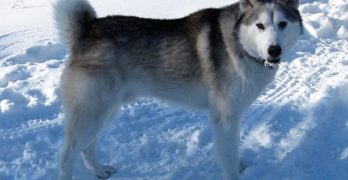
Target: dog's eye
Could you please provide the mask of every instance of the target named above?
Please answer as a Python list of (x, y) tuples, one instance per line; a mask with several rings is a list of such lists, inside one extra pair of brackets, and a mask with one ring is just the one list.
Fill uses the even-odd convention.
[(281, 21), (278, 25), (279, 29), (283, 29), (287, 26), (287, 22), (282, 21), (282, 23)]
[(257, 26), (257, 27), (262, 30), (265, 30), (265, 26), (261, 23), (259, 23), (255, 25)]

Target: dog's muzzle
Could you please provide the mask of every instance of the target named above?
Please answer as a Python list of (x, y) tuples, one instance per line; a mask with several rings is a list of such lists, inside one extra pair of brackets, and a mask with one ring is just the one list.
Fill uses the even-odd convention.
[(274, 59), (270, 59), (262, 60), (262, 63), (263, 61), (265, 67), (270, 67), (268, 68), (273, 69), (277, 67), (281, 61), (281, 59), (279, 58), (272, 58)]

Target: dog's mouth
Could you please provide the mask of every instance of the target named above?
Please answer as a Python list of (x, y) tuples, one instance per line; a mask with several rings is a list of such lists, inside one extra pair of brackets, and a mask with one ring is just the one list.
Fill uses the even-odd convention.
[(266, 59), (262, 60), (262, 61), (266, 67), (268, 67), (272, 69), (276, 68), (281, 61), (281, 59), (279, 58), (273, 58), (271, 59)]
[(268, 62), (272, 64), (279, 64), (281, 60), (280, 58), (273, 58), (271, 59), (267, 59), (267, 63)]

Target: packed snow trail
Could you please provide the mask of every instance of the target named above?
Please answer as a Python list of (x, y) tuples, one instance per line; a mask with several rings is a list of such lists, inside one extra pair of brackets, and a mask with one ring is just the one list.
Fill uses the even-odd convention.
[[(242, 123), (241, 144), (241, 157), (243, 165), (247, 166), (241, 177), (246, 180), (290, 179), (295, 180), (309, 179), (338, 180), (348, 179), (348, 26), (348, 0), (302, 0), (300, 8), (307, 31), (298, 44), (293, 55), (281, 66), (274, 83), (260, 96), (247, 113)], [(58, 41), (50, 18), (42, 16), (42, 19), (28, 20), (18, 25), (8, 21), (0, 21), (0, 179), (14, 179), (18, 180), (37, 179), (55, 179), (58, 153), (62, 143), (63, 130), (61, 125), (62, 117), (59, 99), (59, 78), (67, 56), (67, 51)], [(169, 106), (153, 100), (143, 99), (135, 103), (123, 106), (119, 115), (105, 131), (100, 139), (97, 154), (104, 163), (116, 164), (120, 170), (111, 179), (221, 179), (220, 171), (215, 162), (212, 139), (207, 112), (189, 112), (182, 108)], [(25, 17), (30, 13), (36, 18), (40, 17), (38, 10), (48, 14), (50, 4), (41, 0), (25, 1), (12, 10), (13, 1), (5, 0), (0, 3), (0, 15), (7, 15)], [(136, 15), (150, 16), (154, 14), (177, 17), (201, 7), (210, 5), (208, 1), (182, 1), (191, 6), (186, 8), (176, 7), (180, 12), (174, 11), (166, 12), (162, 10), (152, 13), (153, 10), (145, 9)], [(76, 167), (75, 179), (96, 179), (86, 169), (79, 160)], [(113, 6), (109, 6), (108, 1), (91, 1), (102, 14), (114, 13)], [(145, 2), (130, 1), (129, 5), (133, 7), (123, 8), (122, 13), (133, 13), (130, 9), (142, 9)], [(159, 6), (170, 7), (174, 1), (147, 0)], [(127, 6), (122, 0), (111, 4)], [(221, 5), (228, 1), (220, 1)]]

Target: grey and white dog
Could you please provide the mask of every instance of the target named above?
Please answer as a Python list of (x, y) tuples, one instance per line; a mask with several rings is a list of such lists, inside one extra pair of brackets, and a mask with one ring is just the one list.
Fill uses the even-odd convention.
[(209, 109), (211, 116), (211, 122), (218, 161), (222, 169), (225, 180), (239, 180), (239, 157), (238, 152), (240, 119), (242, 114), (275, 77), (277, 66), (294, 45), (303, 32), (302, 20), (298, 10), (299, 0), (240, 0), (237, 4), (215, 9), (205, 9), (179, 19), (166, 20), (148, 19), (125, 16), (114, 16), (98, 18), (89, 3), (83, 0), (59, 0), (55, 6), (55, 18), (61, 36), (69, 46), (70, 55), (61, 79), (62, 100), (64, 113), (65, 139), (59, 167), (59, 179), (63, 180), (72, 179), (74, 163), (80, 153), (88, 169), (99, 178), (108, 178), (117, 170), (113, 167), (101, 165), (94, 154), (97, 135), (116, 115), (122, 104), (132, 102), (138, 97), (152, 97), (194, 108)]

